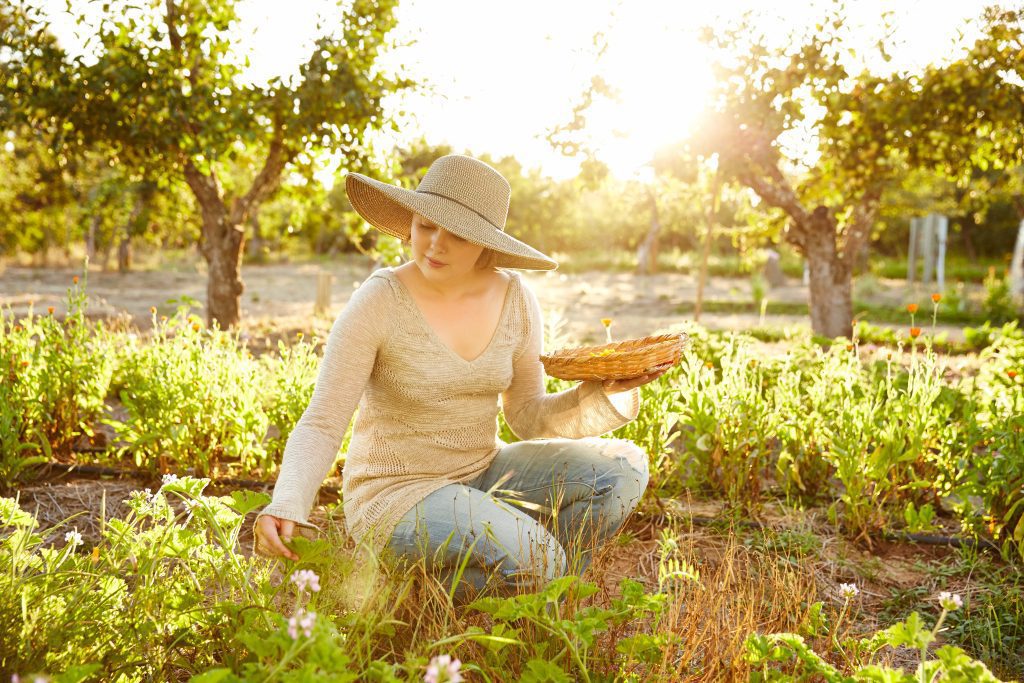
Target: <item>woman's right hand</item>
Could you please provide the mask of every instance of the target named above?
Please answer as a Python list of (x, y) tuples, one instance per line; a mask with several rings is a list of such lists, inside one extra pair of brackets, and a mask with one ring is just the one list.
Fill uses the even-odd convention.
[(279, 518), (272, 515), (261, 515), (255, 524), (256, 546), (264, 551), (267, 556), (282, 556), (297, 562), (300, 558), (284, 544), (291, 542), (295, 528), (295, 521)]

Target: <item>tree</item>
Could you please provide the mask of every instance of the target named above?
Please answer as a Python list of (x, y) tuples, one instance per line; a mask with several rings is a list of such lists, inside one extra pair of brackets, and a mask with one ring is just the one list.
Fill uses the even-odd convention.
[[(38, 8), (26, 0), (2, 11), (8, 41), (0, 69), (8, 86), (0, 95), (0, 124), (6, 129), (17, 123), (54, 130), (53, 149), (64, 153), (101, 144), (115, 153), (116, 163), (149, 180), (164, 173), (183, 178), (195, 197), (201, 217), (200, 251), (208, 265), (207, 318), (225, 328), (239, 323), (242, 251), (250, 218), (279, 185), (285, 169), (312, 165), (312, 156), (324, 149), (343, 153), (349, 169), (364, 169), (368, 164), (366, 135), (387, 125), (383, 98), (413, 85), (407, 79), (382, 74), (376, 60), (389, 45), (387, 35), (395, 25), (395, 0), (359, 0), (339, 4), (339, 16), (322, 20), (340, 32), (320, 35), (297, 78), (275, 78), (265, 85), (250, 84), (241, 79), (243, 64), (234, 54), (230, 36), (237, 20), (234, 0), (148, 0), (141, 8), (125, 0), (107, 2), (93, 34), (93, 55), (69, 56), (54, 41)], [(220, 179), (228, 166), (251, 156), (254, 172), (247, 183), (228, 192)]]
[[(709, 152), (717, 152), (724, 169), (734, 179), (753, 190), (767, 206), (782, 210), (789, 220), (784, 235), (807, 258), (810, 272), (810, 306), (813, 330), (828, 336), (851, 335), (851, 287), (854, 264), (870, 236), (883, 192), (898, 184), (905, 172), (943, 166), (951, 176), (971, 176), (976, 165), (1020, 159), (1021, 90), (1006, 73), (1015, 73), (1020, 83), (1020, 15), (990, 11), (985, 36), (964, 60), (930, 67), (924, 74), (852, 72), (843, 65), (857, 56), (844, 42), (844, 19), (839, 9), (799, 41), (797, 50), (768, 47), (762, 36), (744, 44), (744, 37), (752, 35), (749, 23), (708, 38), (731, 56), (728, 63), (719, 63), (717, 105), (697, 144)], [(800, 165), (781, 140), (802, 128), (818, 138), (817, 158), (800, 175), (791, 171)], [(885, 38), (878, 42), (879, 57), (889, 62)], [(981, 116), (981, 109), (999, 114)]]

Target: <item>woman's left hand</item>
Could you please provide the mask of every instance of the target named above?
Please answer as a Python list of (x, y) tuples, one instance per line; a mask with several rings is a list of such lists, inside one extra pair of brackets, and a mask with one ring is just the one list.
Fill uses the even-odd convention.
[(664, 374), (672, 367), (673, 363), (669, 363), (652, 368), (648, 373), (632, 378), (613, 380), (605, 380), (602, 382), (605, 393), (609, 395), (627, 391), (650, 382), (658, 378)]

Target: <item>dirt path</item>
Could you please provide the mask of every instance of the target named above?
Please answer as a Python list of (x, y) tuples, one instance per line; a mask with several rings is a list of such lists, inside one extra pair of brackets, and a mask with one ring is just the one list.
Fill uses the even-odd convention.
[[(614, 318), (613, 335), (618, 339), (637, 337), (676, 327), (693, 320), (691, 313), (676, 312), (695, 301), (696, 277), (675, 273), (639, 277), (628, 273), (593, 272), (578, 274), (527, 272), (526, 276), (551, 320), (563, 318), (566, 343), (594, 343), (604, 339), (600, 318)], [(244, 332), (252, 336), (325, 331), (355, 288), (375, 267), (365, 259), (345, 258), (322, 264), (247, 265), (242, 273), (246, 286), (242, 300)], [(176, 305), (168, 301), (186, 295), (202, 303), (206, 297), (206, 267), (201, 262), (192, 267), (124, 273), (92, 271), (88, 277), (90, 315), (105, 316), (127, 315), (143, 331), (150, 326), (150, 306), (156, 306), (160, 314), (173, 314)], [(0, 307), (9, 307), (17, 315), (23, 315), (32, 305), (38, 313), (51, 306), (62, 312), (65, 292), (77, 271), (66, 268), (43, 269), (10, 267), (0, 271)], [(705, 301), (748, 302), (752, 300), (750, 281), (744, 278), (712, 278), (705, 288)], [(758, 314), (734, 313), (704, 313), (700, 322), (713, 330), (746, 330), (760, 325)], [(872, 282), (872, 301), (899, 309), (910, 294), (902, 280)], [(329, 315), (316, 319), (313, 314), (317, 274), (321, 270), (335, 276)], [(768, 291), (770, 302), (805, 303), (808, 293), (798, 280), (789, 280), (786, 285)], [(776, 326), (809, 325), (805, 315), (769, 315), (764, 323)], [(938, 332), (948, 332), (950, 340), (962, 340), (961, 328), (939, 325)]]

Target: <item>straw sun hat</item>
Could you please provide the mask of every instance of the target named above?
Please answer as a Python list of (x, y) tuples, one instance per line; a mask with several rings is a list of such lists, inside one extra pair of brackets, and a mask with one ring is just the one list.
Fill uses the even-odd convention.
[(410, 239), (412, 214), (417, 213), (453, 234), (496, 252), (498, 267), (538, 270), (552, 270), (558, 267), (554, 260), (504, 232), (511, 190), (508, 182), (499, 172), (481, 161), (463, 155), (448, 155), (435, 160), (415, 191), (384, 183), (357, 173), (349, 173), (346, 178), (346, 190), (352, 206), (368, 222), (384, 232), (404, 240)]

